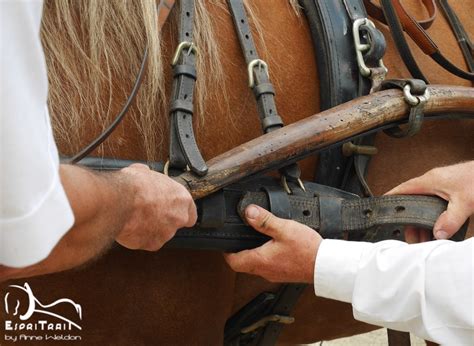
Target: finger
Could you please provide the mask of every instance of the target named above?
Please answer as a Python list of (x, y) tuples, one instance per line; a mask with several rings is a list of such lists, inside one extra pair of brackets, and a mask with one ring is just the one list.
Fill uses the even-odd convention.
[(193, 202), (189, 204), (188, 214), (189, 216), (187, 224), (184, 226), (189, 227), (190, 227), (194, 226), (197, 220), (197, 210), (196, 206), (194, 202)]
[(448, 239), (454, 235), (461, 227), (465, 223), (467, 219), (470, 215), (469, 211), (463, 207), (463, 203), (450, 202), (446, 211), (441, 214), (435, 224), (433, 229), (434, 235), (436, 239)]
[(408, 244), (412, 244), (420, 242), (420, 233), (418, 228), (411, 226), (407, 226), (404, 233), (405, 235), (405, 240)]
[(281, 219), (275, 216), (271, 213), (263, 208), (255, 205), (249, 205), (245, 211), (245, 215), (248, 223), (254, 228), (258, 231), (271, 237), (275, 239), (281, 237), (287, 227), (287, 220)]
[(236, 253), (224, 253), (224, 258), (228, 264), (234, 271), (238, 272), (242, 272), (254, 274), (255, 273), (255, 269), (259, 267), (260, 261), (260, 256), (258, 256), (256, 249), (251, 250), (244, 250), (240, 252)]
[(425, 175), (409, 180), (399, 185), (386, 193), (384, 195), (408, 194), (427, 194), (431, 195), (436, 194), (434, 189), (434, 185), (429, 177), (426, 173)]
[(431, 231), (426, 229), (420, 229), (419, 232), (419, 237), (420, 237), (419, 241), (422, 242), (426, 242), (431, 240)]
[(141, 170), (148, 170), (146, 171), (150, 170), (149, 166), (148, 166), (144, 164), (138, 163), (133, 163), (135, 164), (131, 164), (129, 167)]

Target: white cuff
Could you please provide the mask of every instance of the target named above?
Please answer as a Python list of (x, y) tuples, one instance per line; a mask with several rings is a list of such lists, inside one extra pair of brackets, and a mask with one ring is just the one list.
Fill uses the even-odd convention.
[(74, 216), (66, 195), (58, 177), (55, 184), (49, 192), (47, 197), (35, 212), (24, 217), (11, 220), (0, 220), (0, 264), (10, 267), (25, 267), (39, 262), (47, 257), (62, 237), (72, 226), (74, 222)]
[(324, 239), (319, 247), (315, 263), (314, 278), (314, 284), (315, 294), (318, 296), (350, 303), (352, 300), (352, 296), (354, 288), (354, 284), (361, 256), (367, 247), (372, 245), (371, 243), (361, 242), (352, 242), (341, 240)]

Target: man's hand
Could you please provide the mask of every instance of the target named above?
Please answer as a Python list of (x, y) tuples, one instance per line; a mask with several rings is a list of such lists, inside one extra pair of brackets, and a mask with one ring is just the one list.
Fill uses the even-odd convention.
[[(440, 239), (447, 239), (457, 232), (464, 223), (474, 212), (474, 161), (469, 161), (464, 163), (432, 169), (423, 175), (405, 182), (391, 190), (386, 194), (419, 194), (436, 195), (448, 201), (448, 206), (446, 211), (441, 214), (434, 226), (433, 230), (435, 238)], [(425, 235), (412, 228), (405, 231), (408, 242), (427, 240)]]
[(165, 175), (150, 170), (147, 165), (134, 164), (120, 171), (134, 182), (135, 190), (133, 196), (132, 211), (128, 220), (115, 240), (123, 246), (132, 249), (141, 249), (151, 251), (156, 251), (175, 235), (177, 229), (184, 227), (190, 227), (195, 224), (197, 217), (196, 207), (190, 194), (185, 187)]
[(314, 269), (316, 256), (322, 237), (314, 230), (297, 222), (278, 218), (265, 209), (254, 205), (249, 205), (245, 213), (248, 224), (274, 239), (255, 249), (242, 251), (238, 253), (224, 255), (227, 262), (233, 270), (261, 276), (270, 282), (290, 282), (313, 283)]

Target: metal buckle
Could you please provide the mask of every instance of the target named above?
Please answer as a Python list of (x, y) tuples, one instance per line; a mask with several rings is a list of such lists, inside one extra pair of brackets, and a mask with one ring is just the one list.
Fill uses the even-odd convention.
[[(292, 191), (289, 186), (288, 183), (287, 179), (285, 175), (282, 175), (281, 178), (281, 184), (285, 191), (290, 195), (292, 194)], [(297, 181), (300, 188), (305, 192), (306, 192), (306, 188), (305, 188), (304, 184), (300, 178), (298, 178)]]
[[(353, 23), (353, 35), (357, 61), (359, 69), (361, 75), (365, 77), (370, 77), (372, 73), (371, 69), (367, 66), (365, 62), (363, 57), (363, 53), (370, 49), (370, 44), (362, 44), (360, 38), (360, 26), (365, 25), (375, 28), (375, 26), (373, 22), (367, 18), (358, 18)], [(388, 71), (384, 64), (381, 58), (378, 62), (379, 67), (385, 69), (385, 75)]]
[(198, 50), (194, 43), (192, 42), (186, 41), (182, 41), (177, 47), (172, 60), (172, 66), (176, 65), (180, 56), (180, 55), (184, 49), (188, 48), (188, 53), (187, 51), (188, 56), (192, 51), (196, 56), (198, 54)]
[(290, 316), (285, 316), (276, 314), (272, 314), (264, 317), (256, 322), (248, 326), (241, 329), (241, 333), (246, 334), (252, 332), (257, 329), (263, 327), (264, 327), (270, 322), (276, 322), (284, 324), (292, 324), (295, 320), (295, 318)]
[(430, 98), (430, 94), (427, 87), (422, 95), (413, 95), (411, 92), (411, 86), (410, 84), (406, 84), (403, 88), (403, 92), (404, 98), (407, 103), (412, 106), (416, 106), (421, 103), (423, 104), (427, 102)]
[[(169, 161), (168, 159), (164, 165), (163, 170), (163, 174), (167, 176), (169, 176), (169, 171), (170, 163), (170, 159)], [(190, 169), (189, 165), (186, 165), (186, 169), (183, 171), (188, 172), (190, 171)]]
[(260, 59), (253, 59), (248, 65), (248, 71), (249, 87), (252, 88), (255, 86), (254, 73), (253, 71), (254, 67), (258, 65), (260, 69), (261, 68), (263, 67), (267, 75), (267, 77), (269, 77), (268, 66), (266, 62)]

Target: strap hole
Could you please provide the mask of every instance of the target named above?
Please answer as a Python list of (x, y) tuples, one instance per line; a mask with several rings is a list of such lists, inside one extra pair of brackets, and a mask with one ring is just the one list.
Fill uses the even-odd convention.
[(186, 93), (183, 97), (184, 99), (185, 100), (186, 100), (188, 96)]
[(249, 39), (249, 35), (247, 33), (245, 36), (246, 39)]
[(400, 237), (401, 233), (402, 232), (398, 229), (395, 229), (393, 232), (393, 236), (396, 237)]
[(373, 211), (370, 209), (367, 209), (363, 210), (363, 213), (365, 217), (370, 218), (372, 215)]
[(311, 216), (311, 211), (309, 210), (303, 210), (303, 212), (302, 212), (304, 216), (308, 217)]
[(271, 109), (269, 109), (269, 113), (272, 114), (273, 112), (273, 110)]
[(253, 55), (253, 53), (254, 55), (253, 50), (250, 50), (250, 54)]
[(405, 211), (405, 207), (403, 206), (397, 206), (395, 209), (396, 212), (399, 213), (403, 212)]
[(190, 12), (186, 12), (186, 16), (189, 17), (190, 17)]
[(183, 117), (184, 121), (186, 118), (186, 114), (184, 114)]
[(188, 138), (190, 137), (189, 134), (185, 134), (185, 137)]
[(187, 37), (189, 37), (189, 32), (186, 32), (185, 35)]
[(241, 19), (241, 22), (242, 24), (246, 22), (245, 21), (244, 19)]

